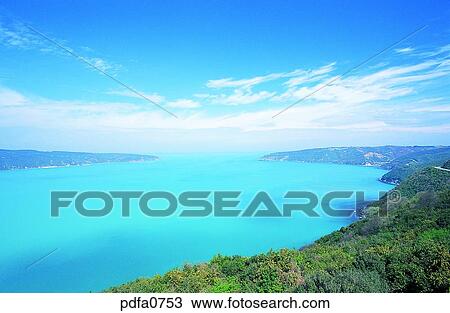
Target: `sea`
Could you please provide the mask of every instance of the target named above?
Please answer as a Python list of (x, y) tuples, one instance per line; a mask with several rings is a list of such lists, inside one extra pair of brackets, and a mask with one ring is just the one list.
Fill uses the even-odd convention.
[[(140, 278), (164, 273), (174, 268), (207, 261), (217, 254), (250, 256), (284, 248), (298, 249), (357, 220), (356, 216), (338, 218), (327, 216), (320, 207), (320, 199), (329, 191), (365, 191), (365, 200), (377, 200), (380, 193), (393, 187), (377, 181), (386, 171), (374, 167), (271, 161), (260, 161), (260, 154), (163, 154), (158, 161), (135, 163), (108, 163), (80, 166), (0, 171), (0, 292), (99, 292), (107, 288)], [(130, 216), (123, 216), (121, 202), (115, 199), (111, 214), (101, 217), (84, 217), (71, 205), (60, 209), (59, 217), (51, 217), (51, 191), (143, 191), (167, 191), (177, 196), (186, 191), (210, 191), (209, 202), (214, 204), (214, 191), (240, 191), (236, 209), (244, 211), (257, 193), (266, 192), (281, 212), (284, 203), (296, 203), (283, 197), (287, 191), (308, 191), (317, 195), (319, 203), (315, 210), (319, 216), (311, 217), (301, 212), (294, 212), (291, 217), (219, 217), (215, 216), (193, 217), (181, 217), (180, 213), (187, 209), (179, 205), (174, 214), (164, 217), (148, 216), (140, 210), (137, 199), (131, 200)], [(337, 210), (354, 207), (352, 199), (336, 199), (331, 203)], [(86, 207), (102, 208), (98, 200), (86, 200)], [(164, 209), (164, 200), (155, 200), (153, 205)]]

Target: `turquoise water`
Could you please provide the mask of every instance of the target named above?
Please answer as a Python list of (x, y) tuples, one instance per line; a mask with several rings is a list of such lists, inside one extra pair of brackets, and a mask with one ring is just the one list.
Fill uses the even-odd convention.
[[(59, 218), (50, 218), (50, 190), (57, 190), (140, 190), (144, 191), (167, 190), (177, 194), (187, 190), (242, 190), (241, 208), (245, 208), (254, 194), (259, 191), (267, 191), (281, 208), (283, 194), (289, 190), (302, 190), (313, 191), (320, 195), (330, 190), (361, 190), (367, 192), (366, 199), (376, 199), (379, 191), (392, 188), (376, 180), (386, 171), (374, 168), (342, 165), (258, 161), (258, 156), (244, 154), (204, 155), (168, 155), (155, 162), (141, 163), (115, 163), (63, 168), (0, 171), (0, 292), (67, 292), (96, 291), (140, 277), (163, 273), (172, 268), (183, 264), (204, 261), (219, 253), (227, 255), (251, 255), (273, 249), (301, 247), (328, 233), (352, 222), (354, 218), (307, 217), (298, 212), (290, 218), (219, 218), (215, 217), (191, 218), (172, 217), (162, 218), (150, 218), (140, 212), (136, 203), (132, 202), (131, 218), (120, 217), (120, 206), (116, 206), (111, 214), (103, 218), (88, 218), (80, 216), (72, 207), (63, 209)], [(51, 251), (55, 252), (30, 266)], [(347, 203), (335, 203), (342, 206)]]

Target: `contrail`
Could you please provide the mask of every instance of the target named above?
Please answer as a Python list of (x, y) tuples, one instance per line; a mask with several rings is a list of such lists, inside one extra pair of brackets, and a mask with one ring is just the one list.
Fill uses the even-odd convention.
[(366, 59), (357, 65), (338, 76), (332, 79), (324, 85), (321, 86), (316, 89), (302, 98), (291, 104), (273, 116), (271, 118), (275, 118), (289, 109), (323, 89), (329, 86), (336, 81), (346, 76), (357, 69), (368, 63), (372, 60), (377, 57), (396, 46), (402, 42), (410, 38), (418, 33), (428, 27), (428, 25), (424, 25), (408, 34), (399, 40)]
[(53, 254), (54, 253), (59, 249), (57, 248), (55, 248), (55, 249), (51, 251), (45, 255), (36, 260), (30, 264), (26, 267), (26, 270), (28, 270), (35, 265), (42, 261), (46, 258)]
[(156, 106), (167, 113), (176, 118), (178, 118), (178, 116), (168, 110), (159, 104), (143, 94), (109, 74), (95, 65), (85, 58), (77, 54), (73, 51), (65, 47), (49, 37), (35, 28), (27, 24), (22, 22), (24, 27), (25, 27), (31, 31), (64, 51), (70, 55), (106, 76), (118, 84), (127, 89), (133, 93), (147, 101)]

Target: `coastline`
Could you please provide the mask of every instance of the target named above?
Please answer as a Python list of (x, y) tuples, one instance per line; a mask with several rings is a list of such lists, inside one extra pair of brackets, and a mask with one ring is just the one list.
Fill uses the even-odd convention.
[(310, 161), (294, 160), (290, 160), (286, 157), (279, 159), (273, 159), (261, 157), (257, 160), (259, 161), (274, 162), (290, 162), (295, 163), (316, 164), (327, 164), (344, 165), (355, 166), (359, 166), (367, 168), (376, 168), (386, 170), (388, 170), (379, 165), (371, 164), (356, 164), (341, 162), (322, 162)]
[(159, 156), (154, 158), (156, 159), (150, 160), (142, 160), (120, 161), (111, 161), (87, 163), (78, 164), (56, 165), (50, 165), (31, 167), (20, 167), (16, 168), (0, 169), (0, 172), (14, 171), (21, 170), (45, 169), (67, 168), (72, 167), (76, 167), (91, 166), (99, 164), (104, 164), (125, 163), (136, 163), (155, 162), (160, 160)]
[[(331, 164), (338, 165), (357, 166), (367, 168), (374, 168), (383, 170), (387, 170), (379, 166), (371, 164), (351, 164), (345, 163), (323, 162), (315, 162), (292, 160), (288, 160), (287, 158), (277, 159), (271, 159), (262, 157), (258, 159), (258, 161), (273, 162), (287, 162), (309, 164)], [(365, 218), (364, 212), (371, 204), (376, 202), (380, 200), (373, 200), (371, 201), (367, 201), (355, 202), (353, 205), (343, 206), (342, 209), (350, 209), (354, 210), (354, 215), (355, 213), (356, 220), (349, 224), (351, 225), (356, 222), (360, 220)], [(391, 186), (398, 186), (401, 182), (391, 182), (383, 179), (383, 175), (376, 180), (382, 183)], [(386, 173), (389, 173), (388, 169)], [(299, 248), (300, 250), (303, 246)]]
[[(270, 164), (269, 163), (263, 164), (256, 162), (258, 158), (257, 156), (247, 156), (244, 158), (238, 158), (239, 163), (233, 163), (231, 160), (236, 160), (235, 156), (229, 156), (221, 158), (210, 158), (206, 156), (204, 161), (203, 159), (199, 159), (195, 156), (191, 156), (191, 158), (183, 158), (183, 161), (179, 158), (172, 159), (167, 156), (167, 159), (176, 162), (167, 165), (166, 158), (161, 158), (161, 162), (155, 162), (132, 165), (120, 164), (115, 165), (111, 164), (107, 164), (91, 167), (70, 169), (61, 169), (61, 176), (65, 176), (64, 173), (67, 170), (67, 178), (72, 180), (64, 186), (84, 186), (82, 181), (86, 176), (82, 175), (74, 175), (80, 171), (88, 171), (94, 173), (104, 173), (107, 168), (114, 169), (113, 173), (117, 173), (121, 168), (129, 168), (127, 169), (135, 168), (137, 171), (124, 171), (124, 176), (118, 177), (118, 183), (113, 186), (120, 186), (131, 179), (141, 182), (151, 181), (151, 180), (155, 181), (166, 176), (166, 170), (168, 165), (172, 166), (174, 165), (181, 170), (176, 172), (186, 179), (182, 179), (184, 186), (188, 186), (196, 188), (192, 180), (187, 178), (191, 177), (193, 170), (199, 169), (200, 174), (206, 175), (219, 164), (230, 166), (228, 171), (222, 173), (228, 177), (228, 186), (243, 186), (247, 185), (247, 180), (243, 180), (239, 183), (232, 177), (237, 177), (233, 174), (242, 173), (241, 165), (250, 166), (250, 172), (257, 173), (253, 170), (261, 170), (261, 168), (273, 169), (277, 175), (273, 177), (269, 175), (270, 177), (264, 180), (260, 178), (254, 178), (256, 183), (265, 188), (280, 184), (280, 180), (278, 184), (274, 184), (277, 180), (286, 179), (286, 175), (293, 178), (289, 180), (289, 185), (293, 187), (298, 186), (298, 178), (301, 173), (315, 175), (317, 179), (310, 181), (312, 182), (316, 181), (319, 182), (320, 178), (329, 173), (342, 173), (340, 174), (331, 174), (335, 178), (330, 180), (327, 184), (335, 184), (332, 182), (339, 182), (342, 180), (349, 183), (347, 186), (355, 186), (355, 184), (350, 182), (351, 180), (342, 178), (342, 175), (351, 169), (346, 167), (324, 166), (313, 167), (313, 164), (311, 164), (312, 171), (305, 173), (300, 166), (293, 164), (278, 164), (274, 163)], [(334, 230), (348, 225), (357, 219), (354, 215), (353, 218), (346, 221), (338, 221), (331, 223), (336, 226), (328, 225), (326, 227), (334, 229), (328, 231), (322, 230), (320, 235), (316, 236), (310, 240), (303, 240), (303, 238), (309, 238), (311, 233), (316, 231), (307, 231), (307, 225), (302, 224), (302, 222), (294, 219), (291, 223), (284, 222), (276, 225), (282, 226), (284, 230), (292, 227), (292, 231), (281, 231), (283, 232), (293, 234), (295, 230), (296, 236), (281, 235), (281, 239), (277, 240), (273, 239), (273, 242), (262, 244), (259, 242), (267, 240), (262, 239), (262, 234), (260, 239), (251, 240), (251, 242), (247, 245), (252, 247), (249, 252), (248, 247), (241, 247), (237, 244), (232, 242), (228, 245), (237, 251), (232, 254), (243, 255), (256, 255), (260, 253), (264, 253), (272, 249), (277, 249), (287, 248), (296, 249), (305, 245), (310, 244), (322, 236), (327, 234)], [(369, 181), (368, 185), (373, 186), (380, 186), (378, 188), (385, 188), (375, 180), (376, 178), (382, 174), (382, 171), (378, 172), (362, 168), (359, 169), (353, 166), (352, 165), (354, 173), (360, 173), (357, 175), (365, 181)], [(152, 266), (151, 269), (155, 268), (155, 272), (164, 273), (175, 267), (184, 265), (185, 258), (175, 256), (174, 265), (167, 268), (167, 269), (155, 263), (149, 262), (150, 265), (145, 262), (146, 266)], [(25, 173), (33, 174), (33, 172), (41, 179), (45, 178), (45, 176), (49, 175), (53, 176), (52, 172), (59, 173), (59, 170), (51, 171), (39, 171), (29, 171), (20, 173), (20, 171), (9, 174), (5, 173), (4, 177), (17, 173), (17, 175), (29, 175)], [(255, 233), (261, 234), (264, 229), (268, 232), (265, 234), (276, 234), (280, 233), (280, 229), (278, 227), (273, 227), (273, 231), (268, 231), (265, 226), (268, 222), (264, 221), (257, 223), (261, 226), (255, 226)], [(110, 282), (107, 278), (106, 284), (102, 285), (99, 284), (99, 288), (93, 287), (88, 287), (89, 290), (98, 291), (108, 287), (119, 283), (128, 281), (130, 279), (126, 278), (117, 282)], [(241, 222), (233, 225), (238, 231), (243, 233), (247, 232), (248, 227), (254, 227), (251, 225), (256, 223), (247, 223), (244, 219)], [(133, 248), (129, 253), (141, 253), (139, 258), (146, 259), (151, 259), (151, 253), (157, 248), (147, 249), (149, 252), (142, 253)], [(222, 245), (221, 239), (224, 242), (228, 242), (229, 240), (219, 235), (216, 242), (206, 245), (206, 249), (214, 249), (218, 244)], [(164, 235), (164, 234), (159, 237), (158, 241), (164, 243), (169, 243), (172, 235)], [(199, 252), (202, 257), (201, 261), (192, 260), (192, 262), (205, 262), (215, 255), (212, 254), (203, 258), (203, 252)], [(144, 270), (138, 269), (140, 270), (131, 270), (129, 271), (134, 274), (129, 277), (139, 277), (140, 273), (144, 273)], [(147, 231), (142, 232), (139, 230), (139, 235), (133, 238), (137, 240), (142, 237), (147, 237)], [(105, 180), (97, 174), (93, 179), (103, 182)], [(153, 230), (148, 230), (149, 234), (160, 230), (156, 226), (151, 229)], [(117, 251), (118, 255), (122, 255), (122, 250), (128, 250), (128, 248), (119, 248)], [(223, 219), (224, 223), (220, 227), (228, 225), (231, 226), (231, 221), (229, 222)], [(74, 184), (71, 182), (79, 176), (79, 184)], [(205, 229), (207, 229), (207, 222), (199, 221), (197, 225), (205, 224)], [(301, 183), (300, 187), (303, 186), (311, 186), (308, 179), (308, 183)], [(62, 258), (66, 257), (61, 250), (61, 252), (57, 254)], [(45, 185), (38, 188), (40, 189), (48, 189)], [(53, 181), (48, 181), (48, 185), (54, 185)], [(293, 167), (298, 168), (294, 172), (290, 169)], [(103, 245), (103, 238), (98, 242)], [(79, 279), (81, 285), (84, 278)], [(371, 177), (368, 179), (364, 179), (367, 175)], [(169, 179), (171, 184), (173, 184), (173, 179)], [(208, 180), (212, 185), (213, 179)], [(151, 169), (155, 166), (155, 173)], [(161, 226), (161, 229), (165, 232), (167, 231)], [(261, 245), (261, 247), (253, 248), (257, 245)], [(94, 253), (95, 257), (101, 253)], [(186, 242), (190, 242), (191, 239), (186, 239)], [(152, 273), (148, 273), (152, 276), (154, 271), (152, 269)], [(224, 252), (228, 249), (225, 245)], [(100, 283), (102, 278), (97, 278)], [(212, 177), (216, 180), (217, 175)], [(353, 208), (354, 208), (354, 204), (350, 203)], [(147, 170), (140, 171), (141, 168)], [(249, 172), (244, 170), (244, 174)], [(206, 171), (203, 167), (207, 166)], [(176, 226), (180, 225), (177, 221)], [(208, 162), (204, 163), (206, 160), (210, 160)], [(191, 163), (191, 169), (188, 168)], [(273, 193), (277, 192), (275, 188)], [(8, 180), (4, 179), (5, 183)], [(203, 186), (206, 183), (202, 182)], [(98, 171), (94, 169), (101, 169)], [(165, 222), (161, 224), (166, 224), (166, 220)], [(171, 246), (168, 244), (164, 246)], [(140, 268), (141, 264), (137, 267)], [(210, 177), (209, 175), (204, 177)], [(244, 198), (243, 201), (247, 201)], [(326, 224), (324, 220), (323, 224)], [(320, 228), (320, 225), (316, 226)], [(273, 238), (275, 237), (271, 236), (269, 237)], [(144, 245), (148, 245), (146, 242)], [(161, 253), (165, 253), (162, 250)], [(26, 288), (32, 288), (31, 286)], [(291, 174), (292, 173), (298, 173), (296, 174)], [(145, 180), (142, 178), (146, 177)], [(320, 221), (319, 224), (322, 224)], [(239, 166), (235, 165), (239, 164)], [(248, 252), (241, 252), (246, 251)]]

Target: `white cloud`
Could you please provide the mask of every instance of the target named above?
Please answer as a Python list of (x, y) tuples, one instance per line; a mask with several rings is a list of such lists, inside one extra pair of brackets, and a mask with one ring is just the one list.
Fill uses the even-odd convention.
[(395, 49), (396, 52), (402, 54), (407, 54), (413, 52), (415, 49), (411, 47), (404, 47), (406, 48), (401, 48)]
[(167, 103), (167, 107), (176, 108), (187, 109), (191, 109), (198, 108), (202, 105), (198, 102), (190, 99), (176, 99), (178, 100), (170, 101)]
[(206, 99), (209, 99), (212, 103), (225, 105), (232, 106), (242, 105), (256, 103), (265, 100), (269, 99), (277, 93), (273, 92), (264, 91), (258, 92), (253, 92), (250, 90), (247, 91), (242, 89), (237, 89), (232, 92), (234, 93), (228, 95), (224, 94), (215, 95), (211, 95)]
[[(442, 46), (435, 49), (431, 51), (427, 51), (417, 54), (420, 56), (429, 57), (433, 57), (440, 56), (443, 54), (450, 52), (450, 44), (448, 44), (443, 46)], [(448, 55), (447, 56), (448, 58)]]
[(42, 47), (43, 44), (39, 37), (32, 33), (22, 24), (16, 22), (9, 25), (0, 24), (0, 43), (6, 46), (25, 49), (29, 49), (33, 48)]
[(290, 78), (288, 81), (282, 84), (291, 87), (303, 84), (319, 81), (327, 77), (327, 74), (335, 69), (335, 62), (323, 66), (316, 69), (308, 70), (297, 69), (292, 71), (279, 73), (273, 73), (261, 76), (236, 80), (232, 78), (227, 78), (215, 80), (209, 80), (206, 85), (209, 88), (214, 89), (233, 88), (232, 92), (227, 94), (223, 93), (219, 94), (199, 94), (193, 95), (199, 98), (207, 99), (216, 104), (231, 105), (235, 106), (255, 103), (270, 99), (276, 95), (276, 91), (270, 91), (266, 90), (260, 91), (253, 91), (253, 87), (264, 83), (277, 81), (281, 79)]
[[(294, 102), (308, 95), (308, 101), (328, 101), (356, 103), (364, 103), (376, 101), (385, 101), (413, 94), (416, 90), (413, 84), (430, 81), (442, 77), (448, 76), (450, 72), (450, 61), (447, 57), (422, 61), (416, 64), (386, 67), (388, 63), (380, 63), (375, 67), (370, 68), (372, 73), (361, 75), (354, 75), (342, 78), (338, 76), (333, 77), (327, 76), (335, 70), (335, 62), (326, 65), (315, 69), (307, 70), (298, 69), (288, 72), (270, 74), (237, 80), (229, 78), (208, 81), (207, 86), (214, 89), (225, 88), (235, 88), (229, 93), (211, 94), (201, 94), (197, 96), (216, 104), (234, 105), (258, 103), (269, 99), (275, 102)], [(272, 85), (285, 78), (290, 78), (279, 85), (284, 86), (288, 89), (283, 91), (265, 90), (254, 91), (251, 89), (257, 85), (271, 81)], [(441, 54), (450, 49), (448, 45), (434, 50), (432, 55)], [(398, 49), (399, 53), (413, 52), (414, 48), (407, 47)], [(316, 93), (311, 94), (335, 78), (332, 84)]]
[[(267, 109), (256, 111), (214, 116), (201, 111), (193, 114), (180, 115), (180, 119), (174, 119), (155, 109), (142, 110), (142, 106), (129, 103), (109, 103), (66, 101), (57, 101), (46, 99), (38, 99), (31, 103), (28, 99), (25, 105), (15, 106), (0, 106), (0, 127), (30, 127), (40, 129), (75, 130), (87, 130), (93, 133), (102, 132), (115, 132), (169, 130), (177, 131), (192, 130), (235, 129), (244, 132), (266, 132), (288, 130), (343, 130), (375, 132), (397, 131), (430, 133), (437, 132), (447, 132), (450, 126), (446, 124), (441, 125), (437, 124), (430, 125), (412, 124), (407, 120), (403, 120), (402, 108), (392, 108), (390, 115), (398, 118), (392, 123), (377, 115), (378, 109), (369, 105), (341, 104), (333, 102), (326, 102), (295, 107), (277, 118), (271, 118), (279, 111), (275, 109)], [(178, 99), (179, 103), (189, 99)]]
[[(292, 87), (271, 99), (275, 101), (286, 102), (293, 102), (308, 96), (308, 101), (332, 101), (340, 103), (365, 103), (383, 100), (385, 101), (415, 93), (414, 83), (430, 81), (437, 78), (450, 75), (450, 67), (446, 65), (447, 60), (427, 60), (425, 61), (411, 65), (395, 66), (383, 69), (379, 69), (374, 72), (363, 75), (357, 75), (341, 78), (338, 76), (325, 79), (312, 86)], [(330, 81), (334, 82), (323, 89), (322, 87)], [(315, 93), (313, 92), (321, 88), (319, 92)]]
[[(420, 60), (415, 64), (402, 65), (372, 69), (365, 73), (337, 79), (332, 85), (311, 96), (308, 100), (290, 109), (276, 118), (271, 118), (286, 105), (309, 94), (330, 80), (333, 77), (322, 77), (334, 71), (335, 63), (308, 71), (298, 70), (282, 73), (277, 73), (240, 80), (225, 79), (214, 82), (212, 89), (223, 88), (231, 88), (228, 93), (223, 91), (194, 94), (193, 98), (168, 99), (156, 93), (144, 94), (158, 103), (175, 108), (197, 110), (180, 110), (179, 119), (175, 119), (153, 107), (124, 102), (100, 102), (58, 101), (47, 99), (36, 99), (30, 100), (16, 91), (0, 87), (0, 126), (31, 127), (49, 129), (85, 129), (93, 132), (100, 131), (108, 132), (147, 131), (177, 131), (181, 133), (187, 130), (204, 131), (214, 129), (232, 129), (238, 133), (298, 130), (325, 131), (342, 130), (361, 132), (393, 132), (444, 133), (449, 131), (450, 125), (434, 114), (422, 114), (426, 112), (449, 112), (449, 105), (439, 105), (433, 102), (442, 100), (435, 96), (409, 103), (401, 97), (416, 95), (418, 82), (431, 84), (438, 79), (450, 75), (450, 67), (443, 58), (434, 60)], [(269, 80), (278, 83), (280, 92), (265, 90), (254, 91), (256, 85)], [(109, 91), (108, 94), (137, 98), (134, 93), (123, 91)], [(226, 108), (216, 106), (213, 113), (204, 109), (210, 107), (202, 104), (218, 104), (231, 106)], [(251, 106), (235, 107), (241, 104), (263, 103), (267, 105), (259, 107)], [(309, 79), (309, 84), (302, 86), (301, 79)], [(286, 79), (292, 82), (286, 84)], [(291, 81), (297, 79), (296, 84)]]
[(259, 76), (255, 77), (246, 79), (235, 80), (232, 78), (227, 78), (214, 80), (210, 80), (205, 84), (209, 88), (250, 88), (256, 85), (273, 80), (278, 79), (284, 75), (281, 73), (274, 73), (269, 75)]
[(315, 77), (329, 73), (335, 69), (335, 62), (323, 66), (316, 69), (308, 70), (297, 69), (292, 71), (279, 73), (273, 73), (265, 75), (250, 78), (240, 79), (236, 80), (232, 78), (226, 78), (214, 80), (209, 80), (206, 84), (207, 87), (216, 89), (223, 88), (241, 88), (248, 89), (257, 85), (268, 82), (284, 78), (294, 77), (284, 84), (289, 86), (294, 85), (298, 85), (297, 81), (300, 81), (314, 78)]
[[(157, 93), (149, 93), (138, 91), (139, 93), (143, 95), (147, 98), (161, 105), (172, 108), (187, 109), (195, 109), (201, 107), (200, 102), (190, 99), (177, 99), (170, 101), (163, 96)], [(139, 99), (143, 99), (138, 95), (128, 90), (114, 90), (105, 92), (110, 95), (116, 95), (125, 97), (129, 97)]]
[(331, 63), (316, 69), (301, 72), (297, 71), (293, 76), (294, 72), (288, 73), (288, 76), (290, 73), (293, 77), (283, 84), (290, 88), (308, 83), (319, 81), (324, 79), (328, 76), (325, 75), (335, 70), (335, 66), (336, 62)]
[[(29, 50), (34, 49), (43, 53), (52, 53), (58, 55), (67, 55), (67, 53), (62, 50), (35, 33), (22, 23), (14, 20), (7, 25), (0, 22), (0, 44), (12, 48), (16, 48)], [(72, 48), (66, 46), (63, 40), (55, 40), (61, 45), (65, 46), (66, 49), (76, 54), (104, 72), (115, 75), (121, 66), (112, 63), (100, 57), (94, 57), (87, 55), (80, 55)], [(79, 49), (87, 53), (93, 52), (94, 51), (90, 48), (84, 46)]]
[(210, 97), (212, 95), (205, 93), (197, 93), (193, 95), (195, 98), (206, 99)]
[(416, 112), (414, 113), (423, 112), (434, 112), (439, 113), (450, 112), (450, 105), (438, 105), (434, 106), (422, 107), (410, 109), (409, 108), (408, 112)]
[[(129, 90), (112, 90), (114, 91), (109, 91), (105, 93), (111, 95), (116, 95), (120, 96), (127, 97), (142, 99), (142, 97), (141, 97), (135, 93), (134, 93)], [(165, 97), (157, 93), (147, 93), (139, 91), (139, 93), (143, 95), (147, 98), (159, 104), (160, 104), (166, 101)]]
[(95, 57), (93, 58), (87, 58), (87, 60), (97, 68), (105, 72), (107, 72), (115, 68), (113, 66), (103, 59)]
[(19, 93), (19, 92), (6, 88), (0, 86), (0, 106), (19, 106), (24, 104), (28, 102), (27, 101), (26, 97)]

